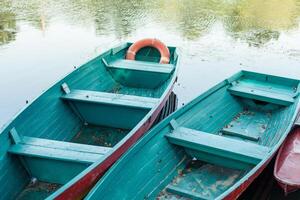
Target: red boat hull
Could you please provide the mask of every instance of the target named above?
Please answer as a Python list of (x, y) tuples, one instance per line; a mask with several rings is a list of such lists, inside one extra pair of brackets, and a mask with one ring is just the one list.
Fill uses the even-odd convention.
[(144, 124), (140, 126), (132, 136), (117, 149), (102, 162), (98, 166), (94, 168), (88, 173), (80, 179), (75, 183), (58, 195), (55, 199), (60, 200), (82, 199), (96, 183), (112, 165), (115, 161), (119, 159), (139, 138), (150, 129), (152, 125), (158, 116), (160, 112), (166, 103), (172, 91), (174, 84), (168, 92), (168, 93), (160, 104), (150, 117), (148, 118)]
[(281, 188), (284, 190), (285, 194), (287, 194), (296, 190), (300, 188), (300, 127), (295, 127), (292, 131), (288, 136), (287, 138), (281, 147), (278, 153), (275, 164), (274, 171), (274, 175), (278, 182)]

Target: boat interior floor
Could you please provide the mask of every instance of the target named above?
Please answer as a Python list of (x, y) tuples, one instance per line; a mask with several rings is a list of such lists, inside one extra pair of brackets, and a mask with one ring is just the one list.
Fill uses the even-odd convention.
[(171, 182), (161, 191), (157, 197), (157, 199), (163, 200), (170, 199), (214, 199), (225, 191), (244, 175), (247, 171), (232, 169), (211, 164), (197, 160), (188, 160), (184, 166), (177, 169), (177, 173)]
[(72, 138), (70, 142), (79, 143), (83, 144), (101, 146), (108, 147), (112, 147), (115, 145), (128, 134), (130, 130), (118, 128), (100, 126), (88, 125), (87, 126), (83, 126), (81, 130)]
[(46, 198), (55, 191), (61, 186), (60, 184), (56, 184), (43, 182), (35, 181), (37, 182), (32, 183), (34, 182), (29, 183), (24, 190), (20, 193), (16, 199), (17, 200), (25, 200), (40, 199), (44, 199)]
[[(250, 105), (249, 100), (245, 100), (238, 112), (232, 114), (232, 118), (222, 122), (219, 126), (212, 131), (203, 129), (203, 126), (199, 126), (200, 122), (195, 115), (193, 119), (181, 120), (170, 120), (171, 131), (165, 135), (168, 140), (168, 142), (184, 150), (186, 157), (186, 161), (178, 167), (164, 184), (164, 189), (158, 194), (158, 199), (215, 199), (239, 180), (258, 163), (268, 155), (270, 149), (265, 143), (267, 139), (269, 127), (276, 127), (273, 123), (272, 117), (276, 116), (277, 106), (272, 104), (265, 104), (256, 101), (257, 105)], [(218, 118), (214, 117), (215, 121), (211, 120), (206, 123), (206, 127), (210, 127), (210, 124), (218, 122)]]

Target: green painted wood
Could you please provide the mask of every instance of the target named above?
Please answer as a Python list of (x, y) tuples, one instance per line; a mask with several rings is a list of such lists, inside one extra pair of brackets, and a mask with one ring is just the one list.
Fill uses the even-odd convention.
[(253, 133), (249, 134), (249, 132), (240, 131), (229, 128), (223, 128), (222, 131), (222, 133), (229, 135), (237, 136), (243, 138), (250, 140), (254, 140), (255, 141), (259, 140), (259, 135), (258, 133), (252, 134)]
[(258, 89), (254, 89), (246, 87), (240, 86), (233, 86), (228, 89), (233, 95), (241, 96), (241, 97), (253, 99), (267, 102), (277, 104), (286, 106), (289, 105), (294, 102), (294, 98), (290, 96), (279, 93), (275, 93)]
[(248, 142), (241, 141), (212, 134), (195, 130), (182, 127), (176, 129), (170, 134), (166, 135), (169, 141), (174, 144), (190, 149), (194, 149), (194, 150), (206, 152), (231, 159), (237, 160), (248, 163), (256, 164), (264, 158), (268, 156), (269, 148), (265, 147), (255, 144)]
[(216, 166), (220, 166), (229, 168), (234, 169), (241, 170), (245, 170), (245, 171), (253, 168), (254, 166), (252, 163), (248, 162), (239, 161), (235, 159), (232, 159), (228, 157), (214, 153), (213, 151), (208, 152), (185, 148), (186, 154), (190, 156), (192, 155), (194, 157), (200, 159), (201, 157), (201, 161), (205, 161), (204, 162), (213, 164)]
[(72, 101), (77, 101), (89, 103), (94, 104), (92, 103), (99, 104), (115, 105), (129, 107), (146, 109), (150, 109), (156, 105), (159, 101), (159, 99), (155, 98), (145, 97), (130, 95), (118, 94), (103, 92), (92, 91), (80, 90), (72, 90), (72, 92), (61, 97), (63, 99), (69, 100)]
[(26, 145), (41, 147), (51, 148), (56, 149), (60, 149), (66, 151), (70, 151), (95, 154), (96, 157), (98, 153), (100, 155), (103, 155), (107, 153), (107, 152), (111, 150), (111, 148), (100, 146), (90, 145), (80, 144), (69, 142), (65, 142), (53, 140), (37, 138), (24, 136), (23, 138), (22, 136), (22, 143)]
[[(26, 136), (20, 137), (14, 127), (10, 132), (15, 144), (11, 146), (8, 150), (8, 152), (14, 154), (19, 155), (23, 165), (31, 176), (38, 178), (38, 180), (47, 181), (45, 182), (64, 184), (88, 166), (93, 163), (100, 159), (107, 153), (111, 150), (111, 148), (66, 142), (30, 137)], [(61, 171), (65, 171), (68, 170), (68, 173), (57, 173), (56, 168), (58, 165)]]
[(120, 94), (103, 92), (80, 90), (72, 90), (71, 92), (60, 97), (65, 100), (71, 101), (71, 106), (75, 113), (82, 119), (86, 122), (91, 124), (98, 125), (113, 127), (117, 127), (125, 129), (129, 129), (134, 127), (153, 107), (159, 103), (160, 99), (156, 98), (131, 95)]
[[(253, 81), (258, 81), (266, 83), (267, 81), (267, 84), (274, 84), (278, 86), (276, 87), (287, 87), (291, 88), (289, 90), (296, 95), (300, 94), (299, 93), (299, 90), (298, 93), (295, 89), (299, 86), (299, 80), (297, 79), (288, 78), (284, 77), (276, 76), (268, 74), (262, 74), (255, 72), (247, 71), (243, 70), (241, 71), (242, 75), (242, 78), (239, 79), (242, 80), (249, 79)], [(262, 84), (260, 85), (264, 85), (266, 84)]]
[(48, 159), (61, 160), (86, 163), (90, 164), (94, 162), (109, 151), (111, 150), (111, 148), (98, 146), (89, 145), (58, 141), (24, 136), (23, 137), (19, 136), (15, 128), (13, 128), (10, 132), (15, 144), (11, 146), (8, 150), (8, 152), (20, 155), (27, 156), (44, 158)]
[[(179, 195), (185, 197), (193, 199), (214, 199), (216, 198), (230, 187), (233, 183), (238, 181), (244, 174), (243, 171), (222, 167), (216, 165), (208, 164), (204, 163), (200, 161), (190, 161), (184, 169), (178, 173), (166, 188), (167, 196), (170, 200), (175, 195)], [(211, 174), (210, 178), (206, 178), (207, 174)]]
[(155, 88), (161, 85), (165, 81), (169, 78), (174, 69), (174, 65), (170, 64), (147, 63), (139, 61), (118, 60), (111, 63), (107, 64), (107, 68), (110, 72), (113, 78), (119, 83), (126, 86), (140, 88)]
[(112, 105), (108, 106), (105, 104), (94, 104), (78, 101), (77, 101), (73, 103), (76, 109), (85, 122), (89, 124), (100, 126), (105, 126), (124, 129), (131, 129), (135, 127), (137, 123), (141, 121), (144, 117), (152, 109), (147, 109), (135, 108), (126, 106)]
[(203, 200), (207, 198), (195, 192), (189, 190), (183, 189), (183, 188), (172, 185), (170, 185), (166, 187), (167, 192), (174, 193), (175, 195), (179, 195), (180, 196), (190, 198), (188, 199)]
[(50, 183), (63, 184), (65, 184), (73, 178), (79, 173), (86, 169), (92, 163), (82, 162), (71, 162), (68, 160), (62, 160), (46, 159), (46, 158), (24, 155), (26, 156), (18, 156), (20, 159), (20, 157), (25, 159), (24, 160), (28, 169), (29, 169), (28, 174), (30, 177), (34, 177), (38, 179), (37, 180)]
[(258, 110), (245, 110), (243, 111), (238, 113), (229, 124), (226, 125), (221, 131), (223, 134), (230, 135), (243, 138), (250, 140), (256, 141), (257, 142), (260, 138), (260, 137), (264, 135), (265, 132), (271, 117), (271, 111), (267, 112)]
[[(204, 199), (222, 199), (256, 173), (277, 150), (292, 127), (299, 106), (299, 92), (294, 88), (299, 88), (299, 80), (290, 79), (251, 72), (242, 71), (218, 84), (175, 112), (152, 129), (132, 148), (117, 162), (110, 169), (91, 191), (85, 199), (182, 199), (186, 197), (204, 197)], [(243, 84), (252, 85), (261, 90), (272, 87), (272, 92), (281, 92), (295, 99), (290, 105), (283, 106), (272, 103), (266, 103), (243, 97), (232, 95), (228, 89), (239, 82)], [(222, 134), (222, 130), (229, 126), (233, 125), (238, 134), (233, 135), (227, 134)], [(192, 171), (189, 162), (200, 162), (200, 166), (195, 166)], [(170, 185), (174, 186), (175, 195), (167, 189)], [(178, 130), (189, 130), (183, 137)], [(169, 137), (173, 135), (177, 136), (172, 144)], [(181, 191), (190, 191), (190, 196)], [(248, 130), (249, 139), (244, 136)], [(259, 140), (252, 139), (259, 134)], [(242, 130), (246, 132), (238, 132)], [(177, 144), (173, 144), (175, 140)]]
[(160, 86), (164, 82), (169, 79), (175, 68), (176, 63), (177, 65), (178, 54), (175, 48), (169, 47), (170, 55), (170, 64), (159, 64), (160, 55), (158, 51), (151, 48), (144, 48), (139, 51), (136, 56), (136, 60), (131, 61), (123, 59), (124, 57), (120, 59), (119, 55), (124, 55), (127, 49), (127, 46), (122, 49), (117, 47), (117, 50), (113, 50), (112, 54), (102, 59), (103, 64), (106, 65), (107, 70), (110, 72), (115, 81), (121, 84), (129, 87), (140, 88), (149, 88), (154, 89)]
[(73, 162), (85, 163), (90, 164), (101, 158), (102, 154), (92, 153), (80, 151), (75, 151), (67, 149), (59, 149), (40, 146), (31, 145), (23, 144), (16, 144), (11, 147), (8, 151), (8, 152), (19, 155), (32, 157), (36, 157), (43, 158), (51, 160), (62, 160), (66, 161)]
[(175, 68), (176, 67), (172, 64), (161, 64), (153, 62), (147, 62), (131, 60), (122, 59), (114, 61), (114, 62), (107, 63), (108, 62), (104, 59), (101, 60), (108, 65), (106, 66), (109, 68), (127, 69), (137, 71), (141, 71), (159, 73), (164, 73), (169, 75)]
[(18, 144), (18, 143), (22, 142), (22, 140), (20, 136), (18, 134), (15, 128), (13, 128), (10, 130), (10, 134), (14, 144)]
[[(102, 61), (103, 58), (112, 61), (123, 59), (128, 48), (131, 43), (125, 43), (117, 47), (104, 52), (97, 57), (77, 68), (68, 75), (57, 82), (37, 98), (31, 102), (4, 127), (0, 131), (0, 170), (1, 198), (6, 199), (15, 199), (26, 186), (32, 177), (36, 177), (40, 180), (64, 184), (71, 179), (87, 168), (90, 164), (76, 162), (59, 159), (45, 158), (33, 156), (12, 154), (7, 151), (15, 144), (10, 132), (12, 128), (16, 129), (23, 140), (35, 148), (46, 145), (54, 147), (65, 152), (67, 150), (58, 147), (70, 148), (70, 151), (84, 149), (87, 153), (99, 152), (98, 148), (69, 145), (56, 142), (71, 142), (84, 143), (94, 145), (111, 146), (112, 150), (101, 155), (107, 156), (119, 146), (123, 144), (126, 137), (130, 137), (135, 131), (134, 129), (139, 122), (144, 123), (150, 117), (157, 107), (159, 102), (165, 98), (172, 85), (175, 80), (177, 72), (177, 55), (175, 47), (170, 47), (171, 59), (171, 63), (176, 68), (170, 73), (168, 78), (156, 88), (136, 88), (120, 84), (114, 78)], [(100, 111), (106, 114), (101, 120), (107, 119), (108, 123), (114, 127), (108, 127), (100, 125), (95, 127), (91, 126), (86, 132), (86, 120), (77, 113), (70, 107), (70, 103), (61, 99), (64, 94), (61, 86), (64, 82), (72, 89), (137, 96), (138, 97), (153, 98), (157, 99), (157, 103), (149, 104), (144, 102), (140, 103), (140, 107), (148, 107), (147, 109), (136, 108), (128, 106), (129, 109), (120, 110), (120, 106), (115, 106), (111, 112), (116, 114), (113, 116), (108, 116), (111, 110), (107, 109), (92, 110), (89, 105), (79, 101), (77, 106), (84, 110), (88, 110), (85, 114), (90, 117), (89, 121), (96, 123), (98, 119), (96, 113)], [(160, 55), (147, 47), (137, 54), (138, 61), (154, 62), (158, 62)], [(119, 124), (112, 124), (119, 118), (123, 119), (128, 118), (126, 122), (127, 129), (123, 129)], [(133, 117), (127, 118), (131, 112)], [(98, 159), (97, 163), (103, 162)], [(20, 142), (15, 138), (15, 142)]]
[(300, 114), (299, 114), (296, 119), (295, 121), (295, 125), (298, 126), (300, 126)]

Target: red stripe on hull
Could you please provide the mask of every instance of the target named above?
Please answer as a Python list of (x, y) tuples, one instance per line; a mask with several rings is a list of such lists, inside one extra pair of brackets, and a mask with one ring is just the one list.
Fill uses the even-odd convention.
[(166, 96), (161, 103), (153, 113), (141, 127), (125, 142), (108, 157), (105, 160), (79, 180), (64, 191), (55, 198), (57, 200), (81, 199), (96, 183), (104, 174), (114, 163), (116, 161), (141, 137), (149, 130), (167, 101), (172, 91), (174, 84), (168, 92)]
[(250, 185), (262, 172), (265, 169), (272, 159), (274, 157), (275, 153), (257, 170), (257, 171), (244, 182), (238, 187), (230, 193), (225, 197), (223, 198), (226, 200), (233, 200), (238, 198)]

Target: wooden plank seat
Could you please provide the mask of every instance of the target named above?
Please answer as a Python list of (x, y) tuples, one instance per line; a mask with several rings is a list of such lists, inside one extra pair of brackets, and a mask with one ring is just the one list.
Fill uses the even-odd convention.
[(225, 134), (239, 137), (244, 138), (249, 140), (258, 141), (260, 137), (260, 134), (257, 132), (251, 133), (253, 132), (248, 132), (246, 129), (244, 130), (233, 127), (228, 127), (230, 128), (224, 128), (220, 131)]
[(146, 71), (160, 73), (165, 73), (170, 74), (174, 69), (175, 68), (173, 64), (162, 64), (151, 62), (140, 61), (134, 60), (135, 61), (131, 60), (122, 59), (111, 62), (108, 64), (105, 60), (103, 57), (104, 62), (106, 63), (107, 67), (112, 68), (118, 68), (134, 70), (141, 71)]
[(159, 99), (157, 98), (145, 97), (130, 95), (110, 93), (94, 91), (80, 90), (73, 90), (61, 97), (62, 99), (71, 103), (71, 106), (75, 112), (84, 121), (88, 123), (96, 125), (114, 127), (126, 129), (130, 129), (134, 127), (149, 111), (151, 109), (159, 103)]
[[(44, 181), (59, 183), (63, 184), (88, 166), (98, 160), (106, 154), (111, 148), (105, 147), (81, 144), (45, 139), (23, 136), (19, 136), (16, 130), (12, 129), (10, 133), (14, 144), (8, 149), (8, 153), (15, 154), (21, 156), (22, 161), (26, 168), (32, 176)], [(58, 173), (63, 169), (67, 170), (62, 174)], [(44, 173), (46, 169), (47, 173)]]
[(185, 197), (189, 199), (194, 199), (199, 200), (197, 199), (202, 200), (207, 199), (206, 197), (198, 193), (191, 190), (188, 190), (174, 185), (170, 185), (170, 184), (166, 187), (166, 191), (170, 193), (174, 193), (173, 194)]
[(155, 88), (159, 86), (170, 77), (171, 73), (174, 71), (175, 67), (173, 64), (161, 64), (153, 62), (149, 62), (133, 60), (120, 59), (111, 61), (105, 60), (103, 57), (102, 61), (110, 72), (113, 78), (118, 82), (124, 85), (132, 87)]
[(96, 161), (100, 158), (112, 148), (81, 144), (44, 139), (39, 138), (29, 137), (23, 136), (21, 142), (16, 144), (9, 148), (9, 152), (15, 154), (42, 158), (60, 160), (90, 164)]
[[(250, 164), (256, 164), (266, 157), (269, 151), (269, 148), (249, 142), (247, 142), (226, 137), (204, 132), (196, 130), (183, 127), (176, 127), (171, 134), (166, 135), (170, 143), (178, 145), (195, 151), (189, 152), (193, 155), (190, 155), (201, 160), (205, 159), (202, 153), (199, 157), (198, 154), (192, 152), (202, 152), (217, 156), (218, 158), (220, 157), (237, 161)], [(203, 161), (214, 162), (213, 156), (210, 158), (213, 160), (205, 160)]]
[(272, 91), (270, 88), (270, 90), (257, 88), (253, 87), (249, 87), (238, 85), (234, 85), (230, 87), (229, 86), (228, 90), (231, 94), (242, 97), (247, 98), (263, 101), (275, 104), (286, 106), (291, 104), (294, 103), (294, 97), (287, 94)]
[(72, 90), (72, 92), (61, 97), (62, 98), (66, 100), (84, 102), (90, 103), (114, 105), (121, 106), (131, 107), (145, 109), (150, 109), (156, 105), (159, 101), (157, 98), (145, 97), (130, 95), (102, 92), (95, 91), (79, 90)]

